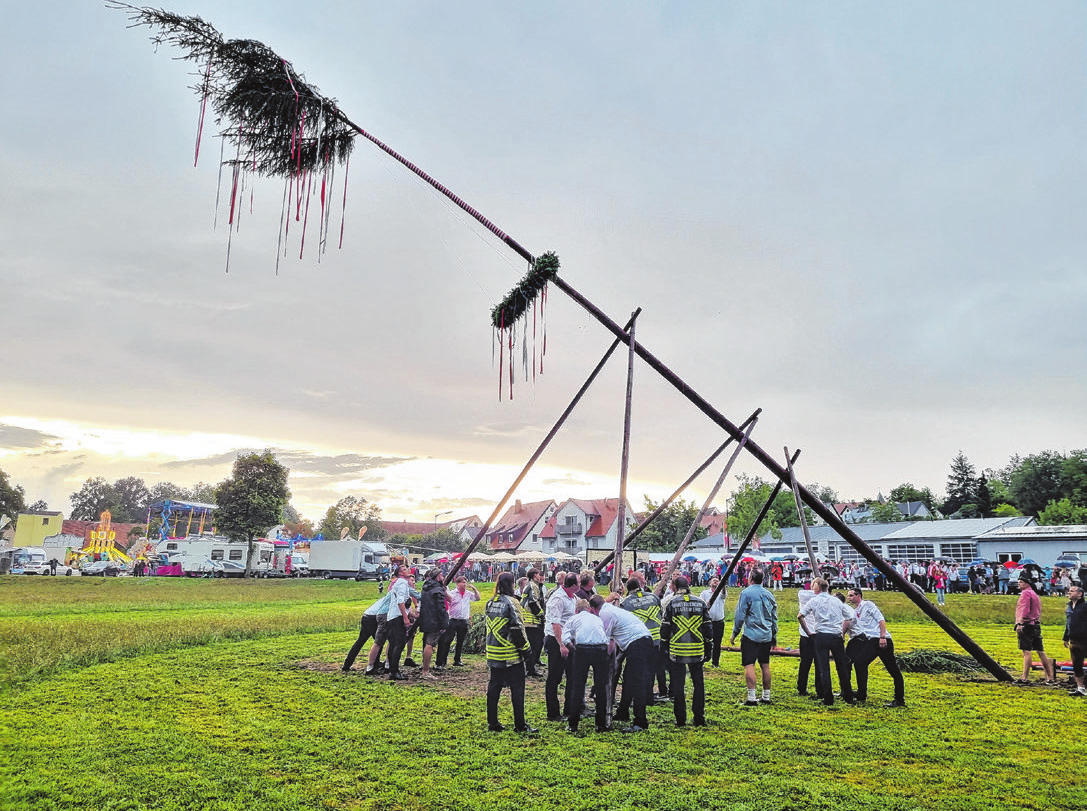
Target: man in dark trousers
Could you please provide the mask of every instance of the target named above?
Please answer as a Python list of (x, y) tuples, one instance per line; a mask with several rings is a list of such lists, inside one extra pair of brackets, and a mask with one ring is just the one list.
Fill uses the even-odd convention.
[(544, 676), (538, 669), (540, 658), (544, 643), (544, 625), (545, 599), (543, 589), (544, 575), (538, 568), (530, 568), (527, 575), (528, 581), (520, 598), (523, 610), (526, 630), (532, 651), (526, 664), (527, 675), (536, 678)]
[(524, 734), (534, 734), (538, 731), (526, 723), (524, 712), (524, 699), (525, 677), (524, 659), (530, 650), (522, 619), (522, 613), (514, 595), (514, 576), (507, 571), (498, 576), (495, 595), (485, 606), (487, 633), (485, 645), (485, 655), (489, 672), (487, 695), (488, 730), (498, 733), (506, 728), (498, 721), (498, 702), (503, 688), (510, 688), (514, 717), (515, 731)]
[(845, 649), (843, 636), (849, 629), (851, 621), (846, 613), (846, 606), (829, 592), (829, 584), (823, 577), (812, 580), (812, 590), (816, 593), (798, 615), (798, 620), (813, 639), (816, 676), (816, 692), (827, 707), (834, 704), (834, 695), (830, 672), (830, 656), (833, 655), (839, 679), (842, 700), (848, 704), (856, 704), (851, 685), (850, 665)]
[(872, 601), (863, 599), (863, 592), (859, 587), (848, 590), (847, 598), (857, 614), (851, 630), (851, 637), (846, 653), (857, 673), (857, 688), (855, 698), (859, 701), (867, 701), (868, 670), (870, 663), (878, 658), (884, 665), (894, 684), (894, 699), (883, 706), (890, 708), (906, 706), (904, 699), (904, 679), (895, 657), (893, 641), (887, 629), (885, 619), (878, 607)]
[(690, 671), (693, 691), (692, 704), (693, 725), (705, 727), (705, 696), (703, 662), (709, 658), (709, 644), (711, 629), (707, 606), (703, 601), (691, 595), (689, 580), (685, 575), (677, 575), (673, 581), (674, 596), (664, 609), (661, 627), (661, 644), (667, 646), (669, 655), (673, 708), (677, 726), (685, 726), (687, 717), (685, 690), (686, 672)]
[(446, 600), (446, 591), (441, 572), (438, 568), (431, 568), (426, 574), (420, 601), (420, 612), (419, 623), (424, 643), (421, 677), (426, 680), (436, 678), (430, 671), (430, 665), (435, 649), (449, 625), (449, 616)]

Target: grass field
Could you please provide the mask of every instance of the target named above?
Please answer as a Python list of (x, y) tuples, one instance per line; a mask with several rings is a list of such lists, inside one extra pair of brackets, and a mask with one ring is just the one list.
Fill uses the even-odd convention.
[[(873, 665), (868, 706), (826, 708), (795, 695), (796, 660), (774, 658), (775, 700), (771, 707), (745, 708), (738, 654), (724, 654), (721, 670), (707, 670), (707, 729), (675, 728), (668, 705), (651, 709), (651, 731), (634, 737), (584, 731), (575, 737), (545, 721), (541, 685), (530, 684), (528, 719), (542, 730), (535, 738), (486, 731), (483, 662), (468, 656), (470, 667), (430, 683), (390, 683), (338, 671), (363, 607), (376, 597), (376, 585), (350, 582), (8, 578), (0, 579), (0, 809), (619, 809), (1081, 809), (1087, 807), (1084, 730), (1087, 703), (1068, 698), (1065, 689), (1000, 685), (983, 672), (972, 678), (906, 673), (907, 709), (883, 710), (892, 686), (878, 663)], [(1019, 660), (1009, 623), (1015, 598), (960, 596), (949, 599), (948, 614), (999, 660), (1013, 669)], [(900, 649), (957, 647), (899, 594), (876, 595)], [(1044, 600), (1045, 636), (1051, 652), (1060, 649), (1061, 600)], [(780, 614), (795, 617), (795, 592), (784, 592)], [(795, 640), (795, 622), (784, 622), (781, 641)]]

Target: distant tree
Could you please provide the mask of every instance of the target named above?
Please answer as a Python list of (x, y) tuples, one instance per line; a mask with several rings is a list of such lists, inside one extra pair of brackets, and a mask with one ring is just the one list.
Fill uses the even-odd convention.
[(1070, 525), (1087, 524), (1087, 507), (1075, 505), (1070, 499), (1064, 498), (1059, 500), (1050, 501), (1044, 509), (1038, 514), (1038, 522), (1042, 525)]
[(25, 492), (23, 488), (10, 482), (8, 474), (0, 469), (0, 530), (4, 530), (10, 525), (15, 523), (20, 512), (26, 511)]
[(927, 487), (920, 489), (916, 487), (911, 483), (907, 482), (892, 489), (888, 500), (897, 503), (919, 502), (924, 503), (929, 512), (935, 514), (937, 510), (936, 498), (931, 489)]
[(1038, 516), (1048, 503), (1062, 498), (1062, 476), (1065, 459), (1060, 453), (1048, 450), (1023, 458), (1017, 468), (1011, 472), (1010, 489), (1014, 504), (1026, 515)]
[(817, 482), (807, 485), (807, 489), (820, 501), (826, 503), (834, 504), (840, 502), (840, 497), (837, 491), (830, 487), (821, 485)]
[(388, 534), (381, 525), (381, 509), (375, 504), (369, 503), (365, 498), (353, 496), (342, 497), (334, 506), (329, 507), (320, 525), (320, 531), (327, 540), (339, 540), (344, 529), (348, 529), (345, 538), (357, 538), (359, 530), (365, 526), (367, 530), (365, 537), (369, 540), (382, 541)]
[(132, 476), (119, 479), (113, 483), (112, 488), (118, 499), (118, 511), (112, 515), (112, 519), (117, 522), (128, 523), (141, 523), (147, 521), (147, 507), (151, 502), (149, 489), (141, 478)]
[(249, 544), (244, 577), (251, 577), (254, 541), (264, 536), (270, 528), (282, 522), (283, 510), (291, 494), (287, 486), (289, 470), (278, 462), (272, 452), (266, 449), (262, 452), (239, 456), (233, 465), (232, 476), (220, 483), (216, 490), (216, 508), (214, 518), (217, 529), (233, 540), (243, 541)]
[(48, 504), (43, 500), (40, 499), (27, 506), (26, 511), (36, 512), (47, 511), (49, 510)]
[(188, 494), (183, 487), (170, 481), (164, 481), (153, 484), (149, 489), (148, 494), (149, 503), (154, 503), (166, 500), (188, 500)]
[(1048, 526), (1053, 526), (1075, 524), (1087, 524), (1087, 507), (1080, 507), (1069, 499), (1063, 498), (1056, 501), (1050, 501), (1038, 514), (1038, 523)]
[(71, 518), (75, 520), (93, 521), (98, 520), (102, 512), (108, 510), (114, 515), (119, 515), (122, 511), (120, 496), (111, 484), (101, 477), (97, 477), (86, 480), (79, 490), (69, 497), (72, 507)]
[[(795, 499), (791, 487), (783, 486), (775, 498), (771, 510), (774, 514), (777, 527), (800, 527), (800, 522)], [(809, 506), (803, 505), (805, 521), (810, 527), (814, 522), (814, 515)]]
[(316, 534), (313, 523), (309, 520), (302, 517), (296, 508), (289, 503), (285, 508), (283, 521), (284, 525), (284, 531), (287, 537), (294, 538), (299, 536), (309, 538)]
[[(459, 533), (447, 527), (424, 535), (399, 533), (392, 536), (386, 542), (396, 546), (408, 547), (423, 554), (424, 557), (437, 552), (445, 552), (454, 553), (463, 551), (466, 546)], [(369, 533), (365, 536), (369, 539)]]
[[(633, 541), (633, 545), (640, 550), (666, 552), (674, 552), (678, 547), (697, 518), (700, 507), (692, 501), (677, 498)], [(655, 502), (647, 496), (643, 496), (647, 512), (652, 512), (660, 506), (660, 502)], [(706, 537), (707, 529), (699, 526), (692, 537), (692, 542)]]
[(973, 465), (961, 450), (952, 460), (946, 488), (947, 497), (940, 509), (944, 515), (952, 515), (958, 512), (965, 503), (976, 503), (976, 473)]
[(989, 475), (994, 472), (990, 470), (986, 474), (987, 485), (989, 493), (990, 501), (994, 511), (998, 506), (1005, 505), (1011, 505), (1011, 495), (1008, 486), (1002, 479)]
[(198, 482), (191, 487), (187, 489), (184, 500), (206, 504), (217, 504), (216, 495), (217, 489), (215, 485), (205, 482)]
[(1000, 504), (993, 508), (993, 517), (1006, 518), (1022, 516), (1022, 514), (1016, 507), (1010, 504), (1004, 503), (1005, 504)]
[(865, 523), (890, 523), (899, 522), (905, 520), (902, 512), (898, 509), (897, 502), (892, 500), (885, 503), (869, 502), (871, 510), (870, 516), (865, 519)]
[(1061, 477), (1061, 493), (1075, 505), (1082, 506), (1087, 506), (1087, 449), (1081, 449), (1070, 452), (1062, 462)]
[[(741, 543), (750, 531), (760, 511), (772, 493), (773, 488), (770, 484), (759, 477), (742, 474), (739, 478), (740, 487), (730, 495), (728, 503), (728, 528), (730, 540), (737, 544)], [(757, 537), (764, 537), (768, 534), (776, 540), (782, 537), (777, 509), (773, 505), (757, 529)], [(791, 498), (791, 493), (783, 488), (781, 495), (789, 495), (791, 515), (796, 515), (795, 500)]]
[(980, 517), (985, 518), (993, 517), (993, 507), (987, 478), (983, 475), (977, 480), (977, 496), (976, 507)]

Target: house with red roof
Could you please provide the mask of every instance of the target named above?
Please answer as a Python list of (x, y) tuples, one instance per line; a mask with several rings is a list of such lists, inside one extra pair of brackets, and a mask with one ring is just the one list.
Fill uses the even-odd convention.
[[(548, 553), (561, 552), (581, 556), (587, 555), (589, 560), (601, 558), (614, 549), (618, 533), (618, 497), (592, 500), (569, 499), (559, 506), (541, 534), (541, 552)], [(630, 533), (637, 525), (636, 513), (627, 501), (625, 508), (626, 526), (624, 536)]]
[(486, 539), (488, 551), (527, 552), (544, 552), (541, 537), (549, 520), (557, 509), (556, 501), (550, 500), (526, 503), (516, 500), (496, 523), (493, 529), (488, 532)]

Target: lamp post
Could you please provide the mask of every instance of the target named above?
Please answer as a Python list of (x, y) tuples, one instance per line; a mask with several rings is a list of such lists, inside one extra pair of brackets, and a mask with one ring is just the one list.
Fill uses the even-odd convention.
[(437, 519), (441, 516), (448, 514), (452, 514), (453, 510), (448, 510), (441, 512), (434, 514), (434, 532), (437, 533)]

